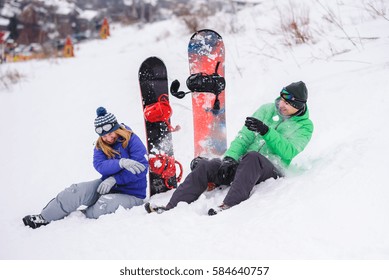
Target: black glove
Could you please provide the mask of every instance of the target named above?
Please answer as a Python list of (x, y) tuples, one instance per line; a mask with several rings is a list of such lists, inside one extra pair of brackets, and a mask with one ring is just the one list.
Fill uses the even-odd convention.
[(264, 135), (268, 132), (269, 128), (268, 126), (261, 121), (253, 117), (247, 117), (245, 123), (245, 125), (249, 130), (260, 133), (260, 135)]
[(215, 183), (219, 184), (220, 185), (227, 185), (231, 183), (233, 181), (238, 164), (238, 162), (234, 159), (230, 157), (226, 156), (222, 161), (222, 163), (218, 170), (217, 179), (216, 177)]
[(191, 164), (190, 162), (190, 167), (191, 171), (193, 171), (199, 162), (200, 161), (203, 159), (207, 159), (207, 158), (199, 156), (195, 157), (197, 158), (192, 159)]

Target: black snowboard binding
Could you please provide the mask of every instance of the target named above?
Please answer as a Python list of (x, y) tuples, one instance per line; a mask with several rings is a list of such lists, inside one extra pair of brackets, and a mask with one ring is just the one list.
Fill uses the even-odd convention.
[(225, 88), (225, 81), (224, 77), (221, 76), (216, 73), (209, 75), (202, 73), (195, 73), (197, 74), (193, 74), (187, 79), (186, 83), (188, 88), (193, 92), (210, 92), (216, 94), (220, 94)]
[(225, 88), (226, 83), (225, 78), (221, 76), (217, 73), (220, 62), (218, 62), (215, 69), (215, 73), (210, 75), (203, 73), (198, 73), (190, 75), (185, 83), (190, 91), (188, 92), (178, 91), (180, 84), (178, 80), (174, 80), (171, 85), (170, 90), (171, 94), (177, 98), (182, 99), (187, 93), (192, 92), (209, 92), (215, 94), (216, 98), (214, 103), (213, 110), (220, 110), (220, 102), (218, 96)]

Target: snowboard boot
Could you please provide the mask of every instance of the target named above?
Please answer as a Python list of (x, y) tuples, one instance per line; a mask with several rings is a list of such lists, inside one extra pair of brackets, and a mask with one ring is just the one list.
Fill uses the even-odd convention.
[(190, 168), (192, 172), (198, 164), (199, 162), (200, 161), (204, 159), (208, 159), (206, 157), (198, 156), (193, 159), (192, 160), (190, 164)]
[(216, 215), (217, 214), (222, 211), (229, 209), (230, 207), (226, 205), (223, 202), (223, 204), (215, 208), (213, 208), (209, 209), (208, 214), (210, 216)]
[(167, 210), (166, 207), (161, 206), (157, 206), (149, 203), (148, 201), (145, 205), (145, 210), (149, 213), (155, 212), (159, 214), (160, 214), (166, 211)]
[(28, 226), (34, 229), (35, 229), (41, 226), (46, 226), (44, 225), (50, 224), (40, 215), (30, 215), (26, 216), (22, 219), (25, 226)]

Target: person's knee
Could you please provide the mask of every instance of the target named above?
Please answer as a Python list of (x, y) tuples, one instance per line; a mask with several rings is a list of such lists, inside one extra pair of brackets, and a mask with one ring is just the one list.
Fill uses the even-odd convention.
[(249, 159), (256, 158), (260, 158), (261, 156), (262, 155), (258, 152), (254, 151), (251, 151), (247, 153), (244, 158), (251, 158)]
[(202, 158), (204, 159), (199, 160), (196, 165), (197, 168), (202, 169), (207, 168), (207, 165), (208, 167), (210, 161), (206, 158)]
[(67, 188), (62, 192), (58, 195), (68, 196), (66, 195), (72, 195), (76, 193), (77, 193), (78, 189), (77, 191), (77, 184), (73, 184)]
[(139, 206), (139, 205), (143, 204), (143, 200), (132, 196), (125, 195), (121, 195), (118, 198), (118, 194), (109, 194), (101, 196), (93, 206), (87, 208), (84, 212), (87, 218), (92, 218), (96, 219), (102, 215), (115, 213), (117, 209), (121, 206), (126, 209), (129, 209), (135, 206)]
[(113, 205), (108, 203), (105, 199), (99, 198), (95, 204), (87, 208), (84, 212), (87, 218), (96, 219), (103, 215), (112, 213), (116, 211), (118, 207), (118, 205), (115, 206), (117, 207), (113, 207)]
[(254, 151), (249, 151), (242, 159), (242, 161), (251, 162), (259, 162), (262, 166), (262, 162), (267, 159), (264, 156), (258, 152)]
[[(56, 199), (60, 204), (64, 211), (69, 213), (69, 212), (73, 210), (71, 206), (73, 206), (72, 203), (72, 201), (74, 201), (78, 191), (77, 186), (76, 184), (72, 184), (72, 185), (61, 192), (57, 195)], [(68, 205), (70, 209), (66, 209)]]

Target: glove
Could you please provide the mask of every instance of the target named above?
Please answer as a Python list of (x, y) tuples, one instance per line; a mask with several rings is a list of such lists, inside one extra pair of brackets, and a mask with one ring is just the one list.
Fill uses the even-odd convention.
[(217, 179), (215, 183), (222, 185), (227, 185), (231, 183), (234, 178), (238, 163), (236, 160), (230, 157), (226, 156), (222, 161), (222, 163), (218, 170)]
[(190, 164), (190, 168), (192, 172), (193, 171), (199, 162), (200, 161), (203, 159), (207, 159), (207, 158), (199, 156), (198, 156), (192, 160)]
[(142, 172), (146, 169), (145, 165), (142, 164), (137, 161), (125, 158), (121, 158), (119, 162), (119, 166), (122, 168), (124, 168), (134, 174), (138, 174)]
[(247, 117), (245, 122), (245, 126), (250, 130), (258, 133), (263, 136), (264, 135), (268, 132), (269, 128), (268, 126), (261, 121), (253, 117)]
[(115, 178), (111, 176), (112, 177), (109, 177), (102, 182), (97, 189), (97, 192), (101, 194), (102, 195), (107, 194), (116, 183), (116, 182)]

